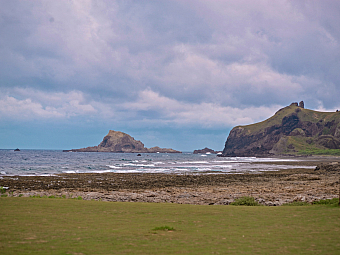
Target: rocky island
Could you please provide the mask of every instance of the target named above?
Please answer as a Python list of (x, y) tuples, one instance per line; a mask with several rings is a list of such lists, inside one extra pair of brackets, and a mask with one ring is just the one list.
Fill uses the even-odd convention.
[(303, 155), (340, 155), (340, 112), (322, 112), (305, 109), (303, 101), (299, 103), (292, 103), (291, 105), (281, 109), (275, 113), (275, 115), (264, 121), (250, 125), (234, 127), (230, 132), (225, 145), (223, 152), (221, 156), (257, 156), (259, 157), (275, 155), (275, 156), (282, 155), (292, 156)]
[(193, 154), (218, 154), (222, 152), (218, 151), (215, 151), (212, 149), (205, 147), (204, 149), (200, 149), (196, 150), (193, 151)]
[(158, 146), (150, 148), (146, 148), (142, 142), (138, 140), (136, 140), (128, 134), (118, 131), (110, 130), (108, 134), (104, 138), (102, 142), (97, 146), (88, 147), (79, 149), (64, 150), (64, 152), (102, 152), (125, 153), (183, 153), (176, 150), (158, 147)]

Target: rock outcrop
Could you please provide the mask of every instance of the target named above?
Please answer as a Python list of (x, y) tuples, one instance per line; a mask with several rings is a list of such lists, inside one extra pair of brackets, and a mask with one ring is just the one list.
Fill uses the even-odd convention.
[(305, 102), (301, 101), (300, 100), (299, 107), (304, 108), (304, 103)]
[(209, 148), (205, 147), (204, 149), (194, 150), (193, 154), (217, 154), (221, 151), (215, 151)]
[[(304, 103), (300, 101), (300, 104), (294, 103), (276, 112), (274, 116), (262, 122), (245, 126), (238, 126), (232, 129), (226, 141), (222, 156), (259, 156), (282, 155), (301, 155), (324, 154), (331, 154), (330, 149), (340, 149), (340, 112), (320, 112), (307, 109), (304, 108)], [(332, 151), (332, 155), (340, 155), (340, 150), (337, 152)]]
[(330, 162), (322, 163), (316, 166), (315, 171), (333, 172), (335, 172), (340, 173), (340, 162), (334, 161), (336, 162)]
[(135, 139), (129, 135), (123, 132), (110, 130), (108, 134), (104, 138), (102, 142), (98, 146), (94, 146), (85, 148), (68, 150), (63, 150), (66, 152), (72, 151), (73, 152), (104, 152), (125, 153), (180, 153), (182, 152), (171, 149), (163, 148), (158, 147), (146, 148), (142, 142)]

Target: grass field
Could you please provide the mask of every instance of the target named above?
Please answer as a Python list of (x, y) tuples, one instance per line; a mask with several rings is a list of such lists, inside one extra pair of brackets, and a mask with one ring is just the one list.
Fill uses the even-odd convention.
[(322, 205), (304, 206), (269, 207), (259, 206), (250, 207), (244, 206), (208, 206), (144, 203), (119, 203), (63, 199), (2, 197), (0, 201), (0, 254), (158, 254), (339, 254), (340, 248), (339, 236), (340, 232), (340, 208)]

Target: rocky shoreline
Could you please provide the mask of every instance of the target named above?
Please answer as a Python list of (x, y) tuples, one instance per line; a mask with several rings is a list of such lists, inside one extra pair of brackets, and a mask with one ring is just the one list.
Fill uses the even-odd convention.
[[(254, 197), (260, 204), (271, 206), (277, 206), (295, 201), (311, 202), (323, 199), (328, 199), (339, 197), (340, 162), (328, 162), (320, 164), (314, 169), (306, 169), (300, 168), (283, 170), (272, 172), (265, 172), (258, 174), (189, 174), (185, 175), (165, 174), (119, 174), (115, 173), (95, 174), (63, 174), (52, 176), (2, 176), (0, 180), (0, 186), (8, 187), (7, 194), (11, 196), (50, 196), (70, 198), (81, 197), (86, 200), (97, 200), (115, 202), (141, 202), (209, 205), (228, 205), (239, 197), (248, 196)], [(316, 162), (309, 162), (310, 166)]]

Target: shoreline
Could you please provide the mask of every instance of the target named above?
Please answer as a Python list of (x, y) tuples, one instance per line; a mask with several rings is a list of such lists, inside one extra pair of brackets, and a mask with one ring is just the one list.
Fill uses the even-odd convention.
[[(337, 158), (323, 159), (323, 163), (317, 160), (294, 162), (300, 165), (321, 165), (320, 170), (301, 168), (286, 169), (275, 171), (266, 171), (261, 173), (227, 174), (188, 174), (178, 175), (174, 174), (136, 173), (125, 174), (111, 173), (104, 173), (60, 174), (52, 176), (3, 176), (0, 180), (0, 186), (9, 187), (7, 193), (11, 196), (50, 196), (72, 198), (81, 197), (86, 200), (96, 200), (116, 202), (142, 202), (211, 205), (228, 205), (237, 198), (245, 196), (254, 197), (261, 205), (276, 206), (295, 201), (311, 202), (323, 199), (328, 199), (339, 197), (339, 173), (340, 164), (333, 161)], [(324, 166), (336, 166), (329, 168)]]

